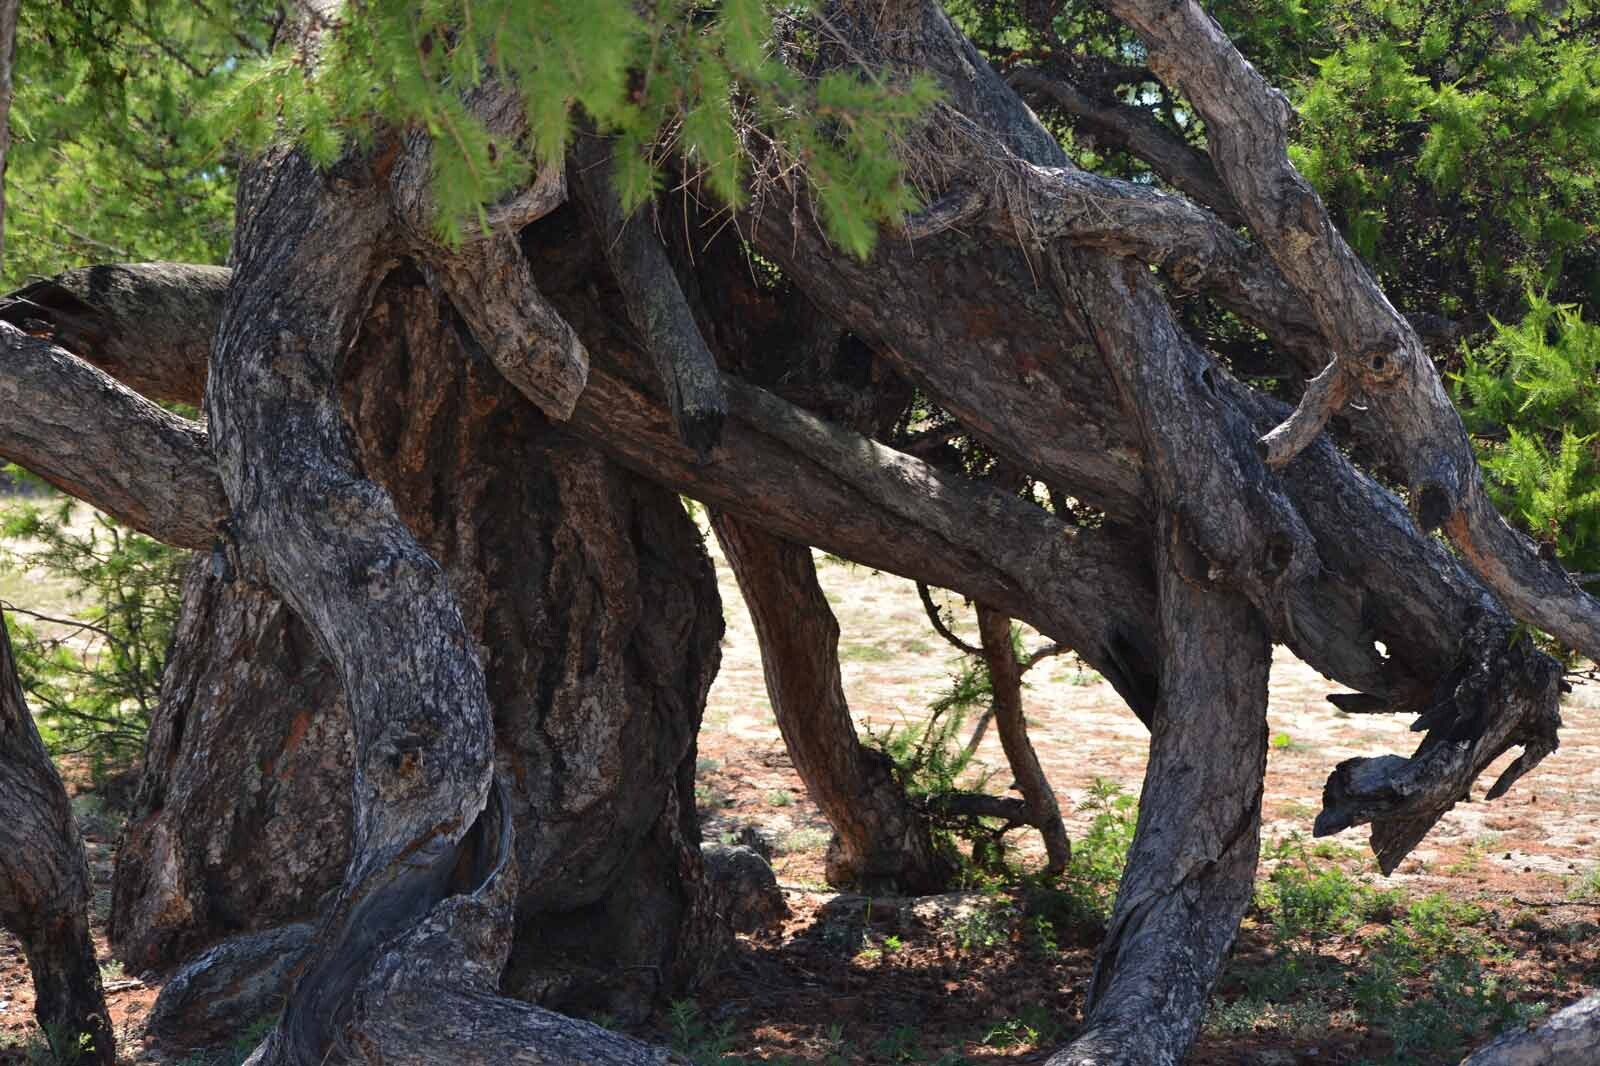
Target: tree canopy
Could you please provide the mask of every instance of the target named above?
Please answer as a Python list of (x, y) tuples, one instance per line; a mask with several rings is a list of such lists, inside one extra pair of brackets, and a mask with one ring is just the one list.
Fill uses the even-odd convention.
[[(838, 681), (837, 627), (815, 582), (812, 545), (975, 601), (996, 719), (1025, 798), (1005, 811), (1053, 830), (1052, 872), (1067, 867), (1059, 816), (1026, 738), (1010, 619), (1023, 619), (1103, 673), (1152, 734), (1140, 819), (1078, 1034), (1052, 1064), (1177, 1062), (1186, 1054), (1251, 892), (1259, 851), (1270, 647), (1284, 644), (1337, 685), (1342, 711), (1416, 715), (1419, 748), (1333, 766), (1315, 832), (1369, 825), (1378, 864), (1389, 872), (1505, 752), (1519, 750), (1485, 797), (1500, 797), (1556, 747), (1565, 665), (1600, 653), (1600, 471), (1595, 449), (1599, 24), (1589, 3), (928, 0), (299, 1), (226, 7), (167, 0), (78, 0), (24, 8), (17, 53), (7, 298), (0, 306), (0, 454), (165, 544), (202, 553), (187, 576), (114, 903), (112, 940), (143, 965), (182, 965), (162, 1013), (180, 1031), (232, 996), (287, 1004), (252, 1062), (659, 1062), (656, 1051), (568, 1014), (639, 1008), (701, 980), (728, 939), (687, 790), (719, 629), (715, 582), (675, 494), (703, 501), (754, 606), (772, 702), (795, 763), (835, 825), (833, 877), (868, 888), (936, 888), (949, 873), (928, 829), (935, 812), (856, 740)], [(82, 858), (67, 847), (0, 901), (29, 944), (82, 909)], [(35, 733), (21, 729), (15, 761), (38, 772), (0, 787), (0, 814), (51, 783)], [(97, 989), (75, 986), (57, 1007), (109, 1062)], [(17, 829), (31, 843), (61, 832), (60, 803)], [(7, 653), (0, 688), (8, 718), (26, 718)]]

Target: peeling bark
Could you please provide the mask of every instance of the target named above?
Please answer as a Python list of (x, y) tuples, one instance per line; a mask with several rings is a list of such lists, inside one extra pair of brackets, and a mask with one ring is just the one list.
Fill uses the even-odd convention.
[(734, 570), (757, 633), (769, 698), (795, 770), (835, 831), (825, 865), (829, 885), (874, 893), (923, 894), (943, 890), (955, 865), (935, 847), (926, 817), (911, 805), (886, 755), (859, 743), (841, 682), (837, 654), (839, 626), (817, 580), (810, 548), (774, 537), (748, 522), (724, 513), (713, 513), (712, 526)]
[(89, 927), (91, 880), (83, 847), (62, 780), (44, 748), (23, 696), (4, 619), (0, 616), (0, 923), (19, 938), (32, 975), (35, 992), (35, 1015), (55, 1055), (63, 1062), (87, 1061), (99, 1066), (112, 1066), (116, 1060), (116, 1049)]

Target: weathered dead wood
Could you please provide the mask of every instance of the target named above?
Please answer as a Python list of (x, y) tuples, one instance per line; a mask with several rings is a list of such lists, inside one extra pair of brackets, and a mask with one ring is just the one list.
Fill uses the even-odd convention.
[(239, 519), (234, 531), (242, 551), (261, 560), (274, 585), (307, 623), (336, 666), (349, 699), (356, 749), (355, 840), (345, 883), (322, 919), (307, 967), (258, 1061), (301, 1065), (347, 1054), (353, 999), (382, 942), (411, 927), (450, 893), (457, 866), (472, 855), (465, 839), (486, 804), (492, 773), (492, 726), (481, 665), (441, 570), (398, 519), (389, 496), (360, 473), (340, 419), (337, 391), (339, 358), (355, 334), (378, 272), (387, 211), (380, 196), (355, 184), (330, 193), (322, 176), (297, 154), (277, 150), (249, 167), (242, 179), (235, 269), (211, 361), (207, 406), (219, 470)]
[(1169, 514), (1161, 522), (1161, 631), (1165, 649), (1161, 690), (1135, 835), (1085, 1007), (1085, 1027), (1070, 1045), (1049, 1060), (1051, 1066), (1176, 1066), (1183, 1061), (1199, 1029), (1210, 991), (1253, 893), (1267, 744), (1265, 715), (1270, 646), (1259, 613), (1239, 594), (1195, 583), (1187, 575), (1181, 547), (1181, 518)]
[(1597, 1066), (1600, 1062), (1600, 996), (1592, 995), (1556, 1013), (1534, 1030), (1505, 1033), (1466, 1058), (1460, 1066)]
[(586, 383), (589, 369), (588, 354), (572, 329), (550, 305), (534, 284), (528, 263), (513, 233), (495, 233), (451, 252), (432, 249), (425, 261), (436, 273), (441, 287), (495, 367), (541, 410), (557, 421), (568, 419)]
[(1495, 800), (1558, 746), (1560, 668), (1555, 662), (1531, 649), (1502, 618), (1483, 617), (1463, 646), (1461, 660), (1438, 687), (1435, 704), (1412, 726), (1429, 734), (1409, 760), (1395, 755), (1345, 760), (1330, 776), (1323, 793), (1323, 809), (1314, 823), (1316, 835), (1328, 835), (1359, 823), (1372, 822), (1371, 846), (1383, 871), (1389, 874), (1454, 803), (1469, 797), (1472, 784), (1501, 754), (1513, 747), (1522, 747), (1522, 753), (1488, 791), (1484, 799)]
[(1220, 27), (1194, 0), (1113, 0), (1106, 6), (1138, 33), (1148, 49), (1151, 70), (1191, 101), (1205, 123), (1211, 157), (1246, 218), (1281, 271), (1310, 308), (1337, 361), (1359, 386), (1388, 439), (1388, 456), (1406, 473), (1418, 522), (1424, 530), (1443, 528), (1472, 568), (1516, 616), (1535, 625), (1592, 658), (1600, 657), (1600, 603), (1583, 591), (1556, 562), (1542, 558), (1531, 540), (1507, 525), (1490, 501), (1467, 434), (1414, 328), (1395, 309), (1331, 221), (1322, 202), (1287, 157), (1290, 104), (1242, 57)]
[(794, 767), (835, 832), (826, 859), (826, 877), (832, 886), (876, 893), (926, 894), (944, 889), (955, 866), (935, 845), (925, 815), (911, 804), (886, 755), (859, 743), (842, 685), (838, 662), (839, 626), (817, 580), (811, 548), (780, 539), (749, 522), (725, 513), (713, 512), (711, 525), (733, 568), (756, 629), (769, 698)]
[[(512, 960), (501, 990), (554, 1009), (573, 1006), (630, 1018), (664, 997), (682, 996), (717, 958), (721, 941), (692, 830), (693, 738), (715, 666), (721, 614), (709, 560), (677, 497), (623, 470), (558, 430), (471, 349), (453, 313), (418, 271), (401, 266), (379, 286), (341, 371), (341, 407), (365, 473), (389, 491), (401, 519), (444, 570), (483, 661), (495, 723), (497, 766), (509, 784), (521, 884)], [(331, 666), (291, 611), (269, 591), (195, 571), (149, 747), (134, 820), (119, 858), (112, 931), (130, 966), (164, 968), (220, 935), (301, 919), (340, 878), (350, 847), (350, 718)], [(191, 996), (167, 1013), (175, 1032), (192, 1009), (195, 1029), (209, 1025), (203, 1001)], [(227, 981), (196, 976), (195, 989)]]
[(55, 1055), (63, 1062), (91, 1061), (96, 1066), (112, 1066), (116, 1060), (116, 1048), (89, 926), (91, 880), (82, 842), (63, 783), (44, 747), (24, 699), (4, 618), (0, 615), (0, 923), (19, 938), (34, 981), (36, 1017)]
[(1309, 382), (1298, 405), (1291, 416), (1260, 439), (1264, 460), (1269, 467), (1276, 468), (1282, 466), (1307, 448), (1349, 396), (1349, 380), (1339, 363), (1333, 362)]
[[(482, 226), (469, 229), (456, 247), (438, 239), (431, 179), (432, 139), (419, 129), (406, 136), (387, 178), (388, 190), (412, 252), (454, 306), (481, 352), (545, 414), (558, 422), (568, 418), (588, 378), (588, 356), (580, 341), (535, 285), (515, 237), (518, 230), (560, 206), (567, 198), (566, 176), (560, 165), (543, 168), (530, 182), (485, 209)], [(510, 146), (526, 137), (526, 108), (522, 94), (493, 77), (468, 91), (465, 103), (491, 136)]]
[[(597, 368), (573, 415), (572, 428), (627, 465), (688, 495), (750, 518), (781, 537), (814, 544), (862, 563), (982, 599), (1076, 649), (1142, 714), (1153, 702), (1154, 659), (1145, 639), (1154, 610), (1149, 580), (1139, 562), (1141, 536), (1133, 528), (1071, 529), (1034, 506), (970, 484), (796, 410), (777, 398), (744, 385), (746, 404), (731, 394), (730, 446), (710, 465), (683, 446), (660, 416), (666, 405), (631, 340), (618, 330), (612, 309), (590, 299), (590, 274), (561, 260), (561, 247), (544, 246), (538, 258), (555, 260), (539, 277), (583, 335), (609, 353), (608, 367)], [(118, 365), (140, 380), (158, 379), (168, 387), (199, 388), (205, 374), (170, 372), (184, 352), (200, 351), (199, 338), (213, 334), (215, 318), (188, 317), (186, 331), (154, 335), (157, 374), (140, 372), (135, 339), (123, 336), (134, 316), (95, 317), (92, 327), (128, 355)], [(221, 495), (215, 482), (171, 495), (176, 516), (162, 524), (147, 522), (141, 527), (170, 542), (210, 546), (213, 537), (184, 532), (211, 520), (204, 503)], [(119, 495), (92, 482), (61, 478), (64, 489), (117, 514)], [(33, 399), (64, 391), (55, 375), (30, 384), (23, 410), (39, 408)], [(49, 457), (35, 458), (0, 435), (0, 455), (50, 470)], [(208, 279), (201, 292), (217, 315), (223, 291)], [(164, 277), (182, 285), (181, 270), (146, 274), (145, 285)], [(88, 406), (80, 417), (90, 427), (108, 420)], [(168, 398), (199, 403), (198, 391), (183, 391)], [(144, 484), (111, 468), (103, 476)], [(772, 431), (782, 425), (795, 429), (779, 437)], [(205, 479), (185, 465), (185, 478)], [(153, 477), (150, 491), (165, 499)]]
[[(762, 210), (750, 214), (747, 236), (826, 312), (858, 332), (1004, 459), (1094, 505), (1116, 509), (1118, 493), (1105, 478), (1109, 468), (1080, 454), (1088, 442), (1103, 441), (1108, 454), (1128, 458), (1124, 471), (1144, 477), (1144, 450), (1104, 407), (1086, 408), (1083, 398), (1112, 396), (1101, 360), (1083, 358), (1071, 340), (1088, 335), (1095, 308), (1116, 308), (1121, 296), (1096, 296), (1068, 313), (1038, 300), (1032, 274), (1013, 249), (948, 233), (909, 250), (887, 242), (867, 264), (832, 254), (814, 227), (788, 223), (795, 205), (772, 190)], [(1434, 704), (1434, 690), (1461, 657), (1496, 653), (1470, 621), (1484, 614), (1506, 617), (1492, 595), (1430, 537), (1419, 535), (1402, 504), (1320, 437), (1298, 459), (1280, 468), (1275, 477), (1316, 542), (1300, 580), (1276, 582), (1283, 603), (1274, 611), (1274, 636), (1322, 672), (1394, 707), (1421, 713)], [(861, 27), (852, 45), (870, 57), (889, 54), (924, 69), (968, 71), (945, 86), (954, 104), (992, 124), (1021, 159), (1040, 167), (1069, 168), (1059, 145), (1025, 132), (1035, 122), (1024, 106), (977, 85), (993, 76), (982, 66), (951, 59), (951, 30), (932, 4), (924, 6), (921, 32), (908, 32), (903, 22), (879, 40), (874, 6), (850, 6)], [(1171, 384), (1229, 423), (1230, 451), (1242, 468), (1268, 479), (1252, 442), (1286, 419), (1289, 409), (1247, 388), (1203, 358), (1173, 356), (1188, 372)], [(1485, 701), (1509, 719), (1526, 717), (1530, 704), (1506, 684), (1494, 684)], [(1157, 321), (1171, 323), (1156, 294), (1135, 278)], [(1099, 263), (1096, 249), (1076, 250), (1073, 263)], [(986, 307), (966, 301), (968, 292), (982, 292)], [(1129, 334), (1135, 359), (1144, 339)]]
[(216, 477), (204, 428), (166, 411), (51, 342), (27, 334), (5, 322), (0, 326), (0, 456), (19, 463), (69, 494), (84, 499), (136, 529), (168, 543), (195, 548), (209, 547), (217, 538), (227, 507)]
[(200, 404), (211, 346), (231, 271), (224, 267), (159, 262), (103, 265), (75, 269), (31, 283), (0, 300), (0, 318), (29, 333), (42, 335), (101, 369), (137, 393), (156, 401)]
[(976, 607), (983, 658), (989, 672), (994, 700), (997, 731), (1018, 791), (1022, 794), (1027, 808), (1029, 823), (1038, 829), (1046, 847), (1047, 863), (1043, 871), (1048, 877), (1064, 872), (1071, 858), (1071, 849), (1055, 795), (1028, 737), (1022, 699), (1022, 668), (1011, 640), (1012, 619), (979, 603)]

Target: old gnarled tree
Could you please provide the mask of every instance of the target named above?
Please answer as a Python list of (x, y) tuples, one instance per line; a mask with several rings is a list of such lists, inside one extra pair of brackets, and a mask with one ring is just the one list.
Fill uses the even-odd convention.
[[(753, 606), (783, 734), (834, 824), (837, 879), (916, 889), (941, 883), (943, 862), (893, 778), (855, 741), (837, 679), (836, 632), (811, 572), (812, 545), (981, 604), (985, 652), (1005, 669), (1011, 618), (1025, 621), (1105, 675), (1152, 734), (1139, 826), (1079, 1034), (1051, 1062), (1153, 1064), (1183, 1060), (1251, 892), (1258, 850), (1270, 647), (1282, 643), (1342, 688), (1341, 707), (1421, 716), (1417, 751), (1350, 760), (1331, 770), (1317, 832), (1368, 825), (1379, 865), (1390, 871), (1500, 754), (1522, 750), (1492, 799), (1556, 747), (1560, 666), (1515, 633), (1525, 622), (1590, 656), (1600, 655), (1600, 605), (1491, 507), (1465, 433), (1413, 322), (1396, 311), (1287, 156), (1288, 108), (1195, 0), (1108, 0), (1159, 78), (1204, 120), (1204, 151), (1039, 71), (1002, 79), (933, 0), (836, 0), (789, 24), (775, 53), (812, 83), (835, 71), (884, 83), (929, 78), (940, 94), (897, 145), (928, 206), (883, 229), (869, 256), (842, 249), (818, 220), (826, 182), (746, 126), (748, 196), (732, 209), (703, 191), (701, 160), (661, 151), (677, 181), (628, 212), (612, 178), (638, 149), (589, 124), (450, 241), (435, 229), (434, 142), (418, 128), (383, 127), (323, 167), (286, 140), (244, 166), (230, 266), (130, 264), (84, 268), (26, 286), (0, 308), (0, 454), (158, 539), (202, 552), (186, 583), (185, 610), (116, 883), (112, 939), (137, 967), (185, 966), (164, 995), (157, 1024), (191, 1036), (287, 994), (283, 1017), (252, 1061), (646, 1063), (666, 1054), (561, 1012), (630, 1014), (695, 985), (727, 938), (701, 863), (692, 795), (695, 733), (718, 656), (720, 608), (704, 551), (675, 494), (705, 502)], [(1300, 383), (1294, 406), (1235, 375), (1186, 325), (1177, 301), (1197, 292), (1261, 335)], [(1018, 92), (1120, 138), (1159, 181), (1111, 179), (1076, 165)], [(510, 144), (531, 135), (520, 87), (490, 76), (461, 96), (462, 111)], [(339, 25), (313, 2), (284, 46), (311, 63)], [(957, 428), (934, 441), (904, 416), (915, 405)], [(11, 885), (8, 925), (50, 918)], [(941, 445), (957, 433), (993, 461), (986, 473)], [(202, 405), (203, 423), (177, 417), (155, 401)], [(1047, 795), (1030, 795), (1034, 817), (1060, 822)]]

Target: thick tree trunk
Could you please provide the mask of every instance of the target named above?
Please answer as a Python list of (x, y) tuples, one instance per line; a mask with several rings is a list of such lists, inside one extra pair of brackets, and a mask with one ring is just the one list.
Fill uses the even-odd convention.
[(1022, 794), (1028, 813), (1028, 820), (1041, 834), (1047, 853), (1046, 875), (1054, 875), (1065, 871), (1071, 857), (1070, 844), (1056, 798), (1028, 737), (1022, 699), (1022, 670), (1011, 637), (1012, 619), (979, 603), (976, 608), (983, 657), (990, 675), (994, 704), (995, 725), (1018, 791)]
[(795, 770), (835, 831), (825, 862), (829, 884), (868, 892), (929, 893), (943, 889), (954, 870), (953, 863), (934, 846), (926, 817), (912, 806), (886, 755), (859, 743), (842, 686), (838, 661), (839, 626), (817, 580), (811, 548), (781, 539), (729, 513), (713, 512), (712, 527), (733, 568), (756, 629), (769, 698)]
[[(693, 740), (718, 656), (720, 609), (708, 560), (676, 497), (620, 470), (557, 431), (491, 369), (464, 352), (448, 310), (415, 272), (400, 271), (381, 288), (343, 373), (343, 406), (366, 472), (389, 490), (400, 516), (445, 570), (485, 666), (501, 772), (509, 783), (519, 871), (518, 922), (506, 988), (537, 1002), (631, 1016), (662, 994), (680, 994), (715, 956), (718, 936), (700, 880), (693, 815)], [(188, 579), (184, 619), (150, 743), (140, 805), (119, 862), (112, 934), (130, 964), (168, 966), (220, 936), (303, 919), (339, 878), (349, 853), (350, 721), (331, 666), (302, 624), (276, 597), (247, 580), (217, 581), (207, 562)]]
[(62, 780), (44, 748), (23, 696), (4, 619), (0, 616), (0, 924), (19, 937), (33, 977), (36, 1017), (59, 1061), (111, 1066), (117, 1058), (89, 924), (91, 882), (85, 854)]
[(134, 972), (165, 968), (223, 937), (294, 921), (313, 914), (320, 897), (336, 884), (350, 856), (350, 782), (353, 744), (347, 707), (336, 673), (306, 627), (272, 591), (243, 578), (226, 580), (207, 555), (193, 563), (185, 579), (182, 611), (147, 744), (135, 809), (119, 846), (108, 935), (122, 961)]
[(1087, 999), (1085, 1028), (1072, 1044), (1050, 1060), (1050, 1066), (1175, 1066), (1183, 1061), (1197, 1034), (1210, 992), (1252, 894), (1257, 861), (1267, 734), (1265, 716), (1270, 646), (1261, 616), (1241, 595), (1188, 578), (1168, 546), (1177, 544), (1178, 523), (1170, 517), (1162, 524), (1161, 629), (1165, 650), (1161, 690), (1135, 836)]

